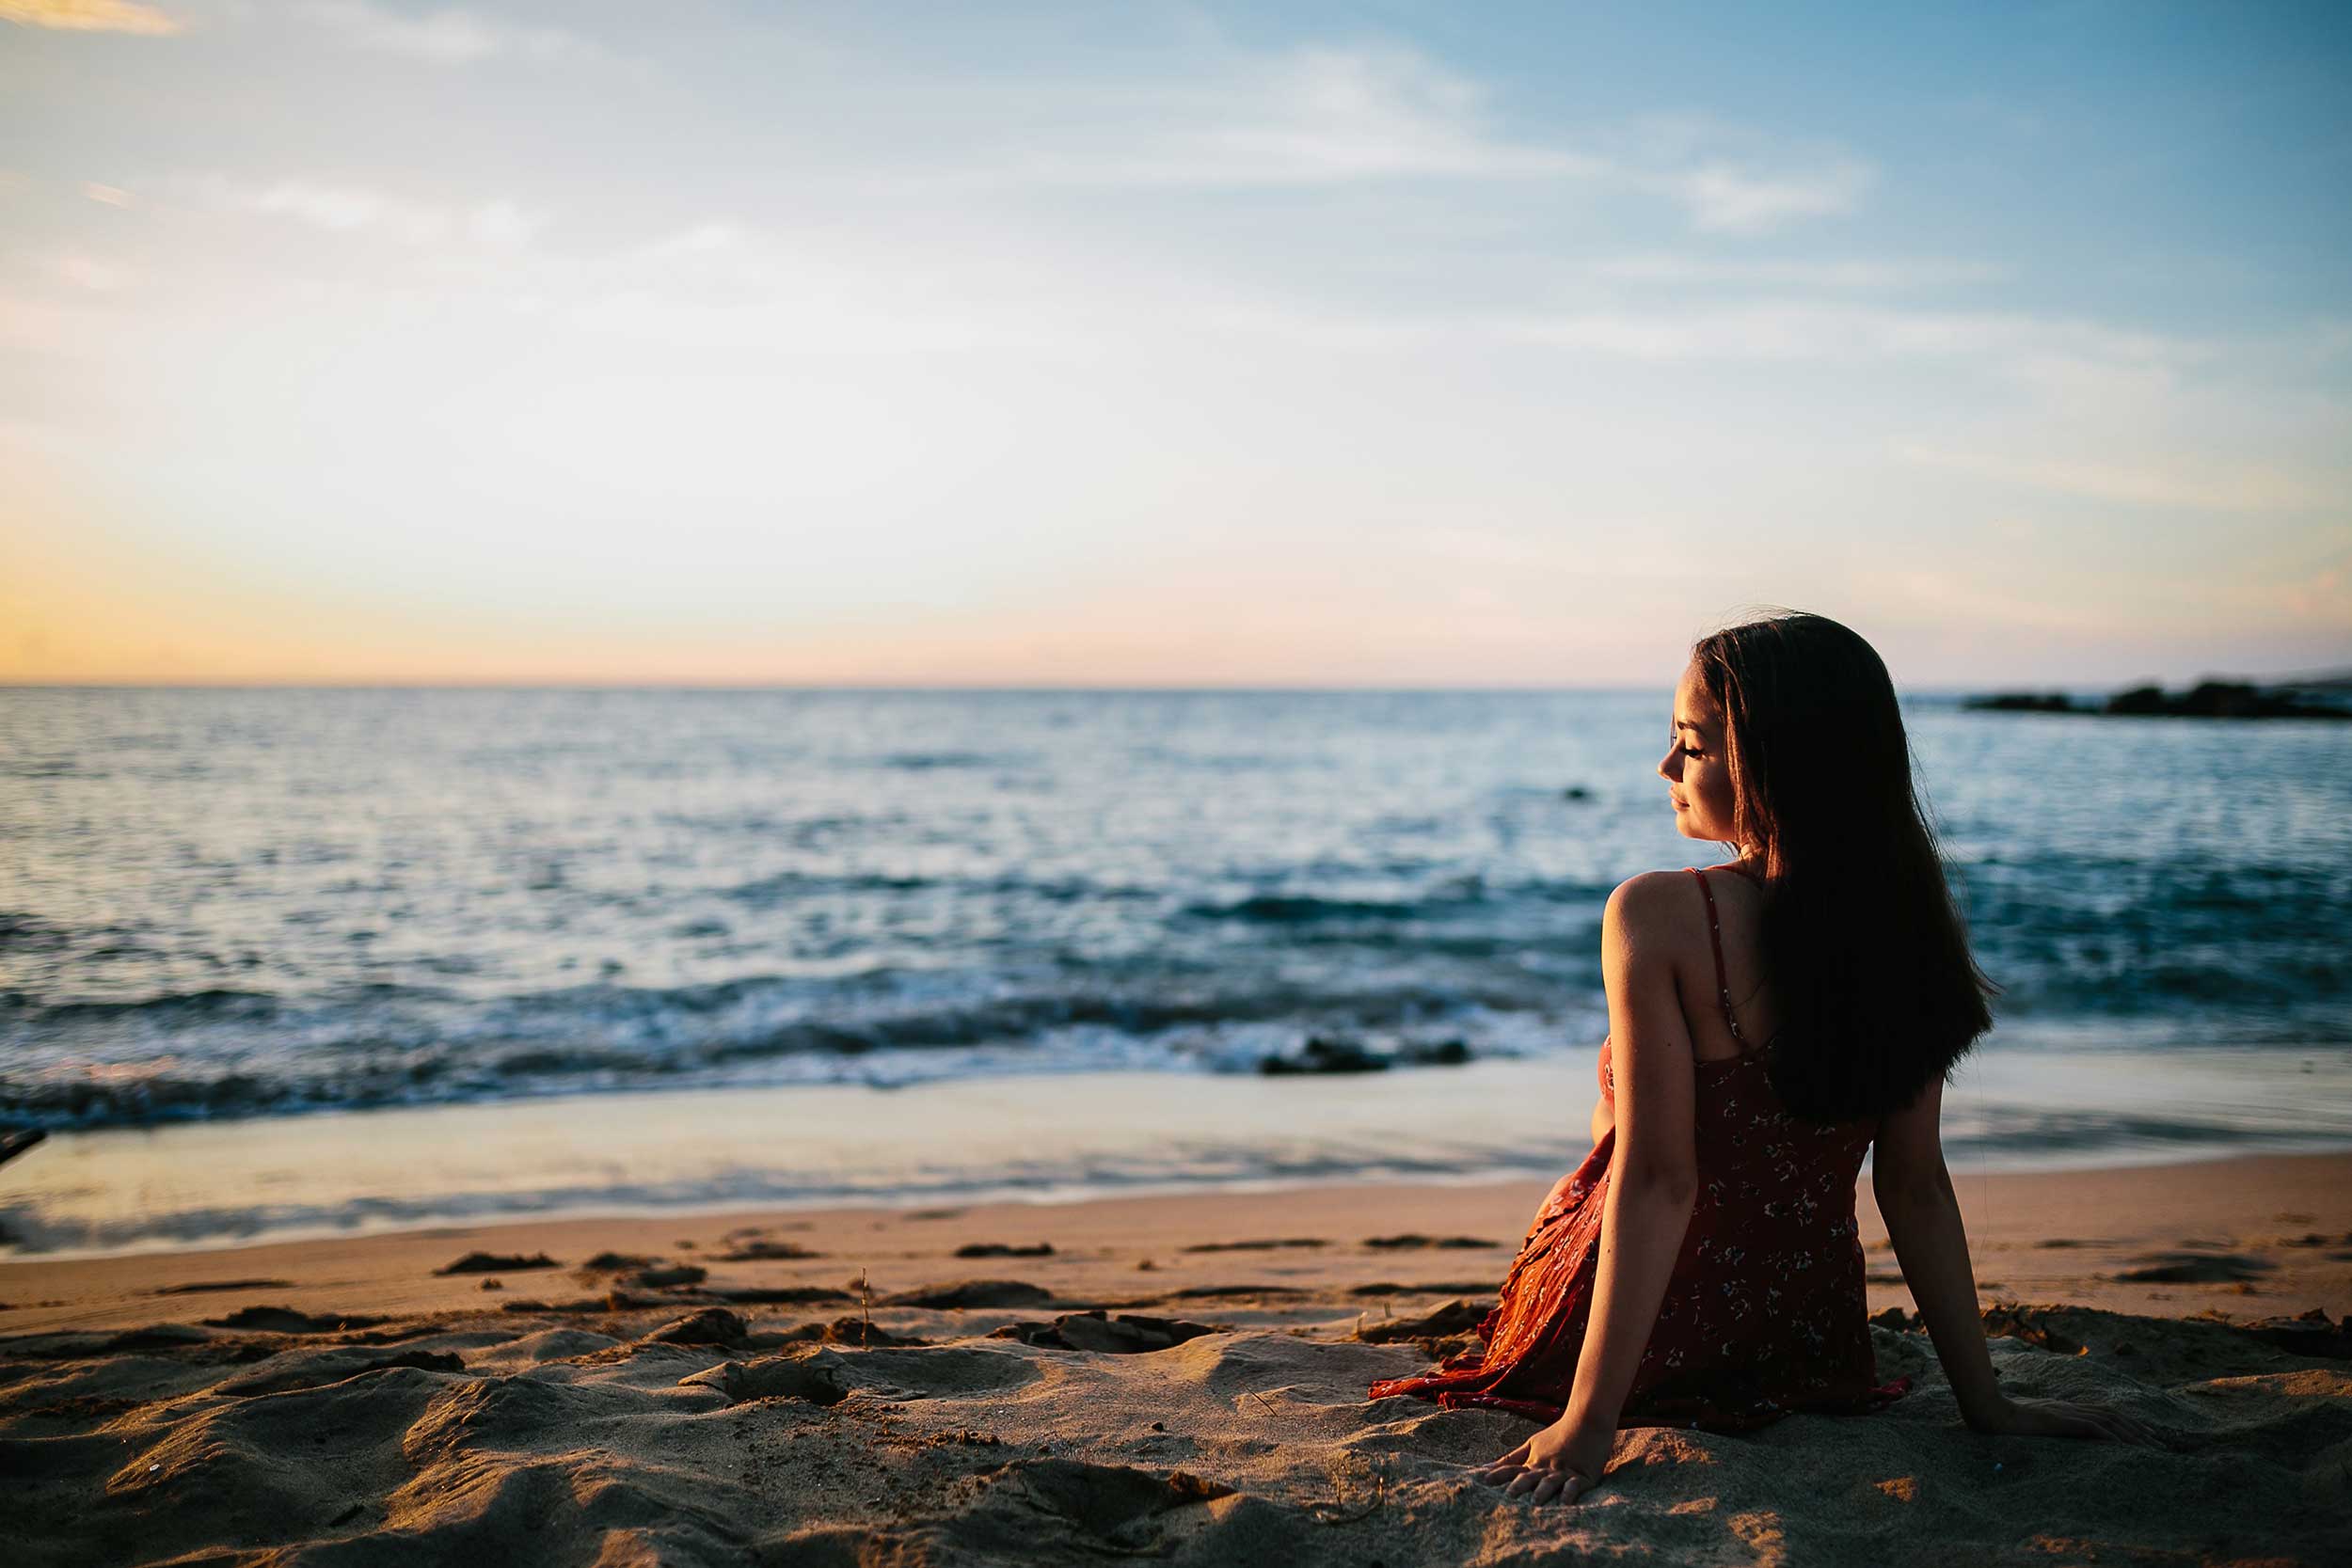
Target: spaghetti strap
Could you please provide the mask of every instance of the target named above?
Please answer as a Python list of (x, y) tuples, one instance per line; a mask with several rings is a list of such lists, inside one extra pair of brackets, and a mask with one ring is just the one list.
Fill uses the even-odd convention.
[(1716, 904), (1704, 867), (1686, 867), (1698, 881), (1706, 900), (1714, 966), (1722, 1011), (1730, 1034), (1743, 1055), (1747, 1050), (1747, 1043), (1733, 1008), (1723, 955)]

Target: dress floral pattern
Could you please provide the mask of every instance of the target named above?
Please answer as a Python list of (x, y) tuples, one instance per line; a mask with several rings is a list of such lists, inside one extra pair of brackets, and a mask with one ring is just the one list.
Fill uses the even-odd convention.
[[(1859, 1415), (1881, 1409), (1912, 1389), (1910, 1376), (1880, 1384), (1867, 1317), (1865, 1264), (1853, 1205), (1859, 1168), (1875, 1129), (1868, 1119), (1824, 1127), (1790, 1116), (1763, 1070), (1767, 1047), (1695, 1065), (1699, 1192), (1648, 1342), (1618, 1422), (1620, 1427), (1672, 1425), (1738, 1432), (1764, 1426), (1798, 1411)], [(1610, 1130), (1536, 1218), (1502, 1286), (1500, 1302), (1477, 1326), (1482, 1347), (1446, 1360), (1429, 1374), (1375, 1382), (1370, 1396), (1414, 1395), (1449, 1407), (1493, 1407), (1553, 1422), (1566, 1404), (1590, 1316), (1615, 1134)], [(1614, 1095), (1610, 1046), (1604, 1040), (1597, 1072), (1604, 1091)], [(1723, 979), (1719, 937), (1715, 963), (1726, 1018), (1739, 1037)], [(1710, 931), (1716, 910), (1707, 889)]]

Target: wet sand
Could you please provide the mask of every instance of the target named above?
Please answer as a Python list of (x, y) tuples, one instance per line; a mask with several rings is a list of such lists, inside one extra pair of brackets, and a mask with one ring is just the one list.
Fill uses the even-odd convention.
[(2112, 1402), (2172, 1438), (2164, 1451), (2076, 1440), (1979, 1437), (1961, 1425), (1865, 1184), (1858, 1198), (1881, 1375), (1914, 1375), (1915, 1392), (1873, 1418), (1795, 1417), (1748, 1436), (1629, 1428), (1601, 1490), (1574, 1510), (1541, 1509), (1474, 1487), (1465, 1473), (1534, 1430), (1518, 1418), (1362, 1397), (1369, 1381), (1424, 1369), (1487, 1304), (1548, 1183), (1373, 1185), (906, 1211), (875, 1209), (531, 1222), (207, 1251), (0, 1264), (0, 1431), (15, 1543), (25, 1563), (270, 1562), (1093, 1562), (1128, 1555), (1200, 1563), (1679, 1562), (2292, 1563), (2341, 1561), (2352, 1530), (2352, 1370), (2342, 1316), (2352, 1304), (2352, 1155), (2282, 1155), (2054, 1174), (1956, 1175), (1996, 1368), (2010, 1392)]

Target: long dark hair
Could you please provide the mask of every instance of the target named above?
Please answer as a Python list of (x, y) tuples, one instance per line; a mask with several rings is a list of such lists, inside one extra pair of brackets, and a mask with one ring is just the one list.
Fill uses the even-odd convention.
[(1760, 944), (1783, 1018), (1765, 1068), (1789, 1114), (1821, 1125), (1880, 1116), (1914, 1101), (1933, 1077), (1946, 1076), (1992, 1022), (1985, 997), (1999, 990), (1975, 964), (1931, 827), (1914, 788), (1914, 763), (1892, 682), (1881, 657), (1853, 630), (1820, 615), (1789, 611), (1746, 622), (1702, 638), (1692, 650), (1705, 686), (1724, 712), (1738, 835), (1760, 853), (1766, 891)]

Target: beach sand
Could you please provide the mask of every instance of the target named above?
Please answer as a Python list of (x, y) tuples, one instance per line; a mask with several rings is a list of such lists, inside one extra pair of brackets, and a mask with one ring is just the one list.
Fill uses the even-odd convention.
[(1600, 1489), (1574, 1508), (1536, 1507), (1475, 1485), (1467, 1474), (1534, 1430), (1510, 1416), (1363, 1398), (1369, 1381), (1424, 1369), (1485, 1310), (1548, 1183), (1355, 1186), (958, 1208), (563, 1220), (121, 1258), (0, 1263), (0, 1463), (9, 1563), (1095, 1563), (1137, 1557), (1201, 1563), (2329, 1564), (2352, 1558), (2352, 1155), (2291, 1155), (2045, 1175), (1957, 1175), (1996, 1370), (2010, 1393), (2106, 1401), (2170, 1435), (2172, 1448), (1975, 1435), (1961, 1425), (1866, 1186), (1858, 1196), (1880, 1372), (1918, 1386), (1883, 1415), (1790, 1418), (1751, 1435), (1629, 1428)]

